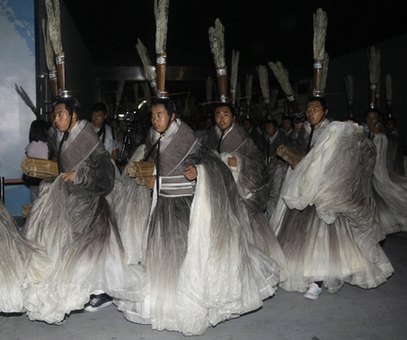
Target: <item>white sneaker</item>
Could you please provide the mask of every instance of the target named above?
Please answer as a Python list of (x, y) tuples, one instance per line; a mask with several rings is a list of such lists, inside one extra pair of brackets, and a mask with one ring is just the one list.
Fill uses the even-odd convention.
[(304, 297), (310, 299), (314, 300), (318, 299), (319, 295), (320, 295), (322, 290), (316, 283), (312, 282), (309, 286), (307, 291), (304, 295)]

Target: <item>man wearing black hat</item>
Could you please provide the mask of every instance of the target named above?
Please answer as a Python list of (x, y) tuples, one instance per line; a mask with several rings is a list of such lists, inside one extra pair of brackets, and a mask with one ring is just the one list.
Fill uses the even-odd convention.
[(320, 134), (326, 127), (331, 121), (327, 118), (328, 111), (328, 107), (325, 98), (321, 97), (310, 97), (307, 102), (306, 109), (305, 113), (306, 119), (303, 124), (303, 128), (298, 132), (297, 147), (298, 151), (300, 151), (302, 155), (305, 155), (312, 147)]
[(301, 149), (303, 157), (293, 164), (294, 169), (289, 171), (285, 179), (272, 221), (282, 248), (287, 257), (288, 279), (280, 285), (288, 291), (305, 292), (304, 298), (317, 300), (324, 287), (331, 293), (338, 292), (346, 282), (366, 289), (376, 287), (386, 281), (393, 272), (393, 267), (378, 243), (382, 237), (372, 190), (372, 177), (375, 155), (375, 149), (370, 141), (364, 136), (363, 128), (352, 122), (330, 122), (327, 118), (327, 105), (323, 97), (312, 97), (308, 100), (306, 112), (307, 120), (300, 136), (302, 140)]
[[(128, 320), (139, 323), (150, 323), (154, 329), (167, 329), (180, 331), (188, 335), (202, 334), (208, 327), (230, 318), (234, 314), (241, 314), (261, 305), (263, 298), (273, 295), (275, 287), (280, 278), (279, 265), (260, 250), (252, 245), (257, 234), (249, 230), (250, 222), (246, 207), (241, 201), (231, 172), (215, 153), (202, 147), (191, 128), (175, 115), (175, 107), (169, 98), (159, 98), (152, 101), (151, 108), (152, 128), (148, 135), (146, 145), (137, 150), (124, 173), (130, 173), (131, 167), (144, 168), (150, 161), (154, 166), (153, 176), (142, 176), (143, 170), (135, 173), (136, 180), (123, 175), (114, 191), (118, 221), (128, 255), (129, 261), (141, 264), (145, 269), (145, 298), (140, 302), (118, 300), (118, 307)], [(149, 187), (153, 196), (145, 195)], [(239, 293), (233, 290), (239, 285)], [(259, 262), (262, 270), (257, 270)], [(256, 297), (256, 302), (251, 298)]]
[(268, 118), (265, 122), (264, 128), (262, 152), (267, 165), (271, 164), (272, 158), (276, 156), (277, 149), (279, 145), (283, 144), (287, 144), (287, 140), (284, 135), (284, 133), (280, 131), (277, 120), (270, 118)]
[(251, 222), (250, 227), (254, 244), (274, 260), (282, 267), (284, 267), (285, 260), (275, 236), (271, 228), (264, 215), (269, 200), (270, 184), (271, 184), (269, 174), (263, 156), (245, 130), (239, 125), (234, 123), (234, 111), (232, 105), (227, 102), (218, 102), (215, 108), (215, 120), (216, 124), (214, 128), (210, 133), (208, 142), (210, 146), (219, 156), (229, 168), (235, 180), (239, 195), (247, 207)]
[(40, 320), (50, 323), (60, 324), (64, 321), (65, 315), (74, 310), (83, 309), (92, 294), (96, 294), (100, 297), (92, 305), (95, 310), (113, 302), (105, 293), (120, 298), (127, 298), (136, 296), (139, 273), (136, 268), (129, 268), (125, 262), (123, 248), (116, 224), (105, 197), (113, 188), (114, 170), (110, 155), (106, 150), (88, 121), (80, 119), (80, 103), (66, 91), (53, 102), (53, 110), (55, 114), (55, 126), (61, 134), (55, 134), (51, 144), (58, 163), (60, 175), (52, 182), (43, 181), (40, 190), (40, 196), (34, 203), (25, 227), (25, 236), (43, 247), (52, 260), (44, 278), (38, 285), (32, 285), (28, 287), (26, 307), (28, 316), (33, 320)]
[(217, 151), (221, 157), (230, 168), (238, 185), (241, 196), (250, 204), (252, 208), (258, 211), (264, 211), (265, 207), (268, 190), (268, 178), (265, 164), (262, 155), (244, 128), (235, 123), (234, 109), (232, 104), (219, 102), (215, 108), (215, 126), (209, 134), (208, 142), (211, 148)]

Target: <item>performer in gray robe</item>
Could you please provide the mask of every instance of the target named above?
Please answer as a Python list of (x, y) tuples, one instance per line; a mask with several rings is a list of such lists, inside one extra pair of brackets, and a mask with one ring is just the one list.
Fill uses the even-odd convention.
[(370, 109), (366, 112), (366, 121), (367, 135), (372, 141), (376, 149), (375, 167), (373, 174), (373, 183), (376, 201), (378, 206), (381, 227), (385, 235), (397, 232), (407, 231), (407, 177), (402, 176), (396, 171), (394, 171), (394, 163), (389, 163), (389, 153), (393, 151), (390, 145), (390, 141), (381, 128), (380, 119), (380, 113), (376, 108)]
[(384, 283), (393, 272), (393, 268), (379, 244), (383, 236), (378, 221), (377, 210), (372, 191), (372, 177), (375, 155), (375, 150), (371, 142), (364, 136), (362, 128), (351, 122), (326, 122), (327, 107), (325, 100), (320, 97), (313, 97), (308, 101), (306, 114), (308, 123), (311, 127), (307, 145), (310, 150), (293, 168), (288, 170), (281, 192), (280, 198), (273, 216), (273, 225), (287, 259), (288, 279), (280, 285), (286, 290), (304, 292), (306, 298), (317, 299), (323, 286), (331, 293), (337, 292), (346, 282), (364, 288), (372, 288)]
[[(251, 243), (245, 230), (250, 222), (244, 205), (239, 201), (236, 186), (228, 168), (213, 153), (203, 150), (192, 129), (174, 115), (174, 104), (168, 99), (155, 99), (151, 109), (153, 126), (145, 146), (138, 149), (110, 197), (115, 208), (122, 239), (134, 241), (125, 243), (129, 263), (136, 262), (144, 265), (146, 294), (140, 303), (117, 299), (115, 303), (129, 321), (151, 324), (154, 329), (176, 330), (188, 335), (202, 334), (210, 326), (259, 308), (262, 304), (262, 300), (274, 294), (275, 288), (280, 279), (280, 268), (276, 262)], [(125, 174), (137, 159), (154, 162), (155, 174), (152, 180), (143, 180), (146, 186), (137, 185), (142, 182), (140, 178), (128, 178)], [(152, 197), (148, 200), (147, 189), (152, 189)], [(134, 163), (135, 168), (146, 163)]]
[[(270, 184), (270, 178), (262, 155), (252, 140), (241, 126), (234, 123), (234, 113), (233, 106), (226, 102), (219, 102), (215, 108), (215, 117), (216, 125), (209, 135), (209, 145), (229, 168), (235, 180), (240, 198), (247, 208), (250, 222), (246, 230), (252, 243), (274, 260), (283, 268), (285, 267), (285, 259), (279, 244), (272, 228), (266, 219), (264, 213), (266, 209), (269, 198)], [(280, 280), (284, 280), (284, 273)]]
[(74, 310), (83, 309), (92, 294), (106, 293), (117, 298), (136, 299), (140, 289), (137, 285), (141, 275), (136, 266), (130, 267), (125, 263), (124, 250), (116, 224), (105, 197), (112, 189), (114, 181), (114, 169), (110, 156), (87, 121), (78, 119), (79, 103), (73, 96), (60, 97), (54, 102), (55, 122), (57, 129), (63, 133), (62, 139), (53, 141), (52, 146), (57, 157), (60, 174), (54, 181), (42, 182), (39, 198), (35, 201), (25, 225), (25, 236), (43, 248), (52, 261), (43, 280), (28, 287), (29, 293), (25, 305), (29, 319), (60, 324), (68, 313)]
[(263, 156), (265, 160), (270, 181), (269, 197), (267, 202), (266, 215), (267, 220), (271, 221), (272, 216), (280, 194), (281, 187), (287, 171), (289, 164), (282, 159), (277, 154), (277, 148), (283, 144), (288, 144), (288, 139), (278, 128), (278, 122), (274, 119), (266, 119), (263, 137), (263, 146), (261, 149)]
[(24, 298), (26, 294), (26, 285), (40, 281), (48, 264), (48, 258), (42, 251), (30, 242), (23, 238), (18, 231), (16, 222), (6, 209), (1, 200), (0, 203), (0, 296), (0, 312), (9, 313), (17, 313), (24, 312)]
[(388, 140), (387, 159), (389, 171), (395, 172), (398, 176), (406, 176), (404, 166), (404, 162), (403, 149), (398, 129), (396, 125), (396, 120), (392, 117), (388, 117), (385, 122), (385, 133)]
[(221, 159), (229, 166), (236, 181), (240, 195), (250, 207), (256, 211), (264, 212), (267, 203), (268, 183), (268, 177), (265, 163), (261, 153), (247, 133), (243, 128), (234, 122), (234, 108), (228, 103), (219, 103), (215, 108), (215, 117), (216, 125), (210, 133), (208, 140), (210, 148), (218, 152)]

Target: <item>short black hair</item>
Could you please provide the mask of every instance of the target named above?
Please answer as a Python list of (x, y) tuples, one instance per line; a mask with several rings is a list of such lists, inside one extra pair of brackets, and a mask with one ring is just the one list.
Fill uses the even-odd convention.
[(278, 129), (279, 125), (276, 119), (272, 118), (273, 119), (267, 119), (265, 122), (265, 124), (271, 124), (269, 123), (273, 124), (276, 129)]
[(326, 101), (324, 97), (313, 96), (311, 97), (307, 100), (307, 104), (314, 101), (318, 101), (321, 105), (324, 111), (327, 110), (328, 110), (328, 106)]
[(47, 142), (47, 131), (49, 127), (49, 126), (46, 121), (40, 120), (33, 120), (30, 126), (29, 135), (29, 141), (30, 143), (34, 141), (39, 142), (37, 141)]
[(67, 97), (57, 96), (54, 101), (52, 110), (54, 111), (55, 107), (59, 104), (64, 104), (66, 108), (70, 115), (71, 115), (75, 112), (78, 118), (79, 119), (81, 108), (79, 101), (74, 97), (72, 96)]
[(379, 109), (375, 108), (370, 108), (366, 110), (365, 115), (367, 118), (368, 114), (373, 113), (377, 113), (379, 117), (381, 117), (381, 113)]
[(171, 99), (167, 98), (155, 98), (153, 99), (152, 99), (150, 107), (152, 107), (158, 105), (163, 105), (165, 109), (170, 117), (176, 112), (176, 108), (175, 104)]
[(291, 117), (288, 115), (283, 115), (281, 119), (281, 123), (282, 122), (285, 120), (291, 121), (290, 122), (292, 127), (293, 124), (293, 120), (292, 117)]
[(106, 116), (108, 112), (107, 107), (104, 103), (100, 102), (97, 102), (93, 104), (91, 108), (91, 112), (103, 112)]
[(233, 104), (229, 102), (216, 102), (214, 108), (214, 110), (215, 112), (218, 107), (228, 107), (230, 110), (233, 116), (235, 115), (235, 112)]

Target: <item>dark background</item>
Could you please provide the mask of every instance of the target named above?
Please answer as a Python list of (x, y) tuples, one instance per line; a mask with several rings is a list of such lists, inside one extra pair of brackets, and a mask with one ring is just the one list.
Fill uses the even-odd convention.
[[(169, 66), (213, 66), (208, 39), (208, 28), (214, 25), (215, 19), (219, 17), (225, 28), (226, 60), (230, 64), (232, 48), (240, 51), (240, 66), (245, 68), (272, 61), (280, 60), (290, 72), (290, 80), (295, 81), (310, 77), (312, 69), (313, 14), (319, 6), (328, 14), (328, 23), (326, 49), (331, 59), (352, 51), (371, 45), (407, 32), (407, 23), (404, 6), (393, 1), (337, 1), (279, 0), (261, 1), (251, 0), (170, 0), (167, 49)], [(150, 53), (150, 57), (154, 58), (155, 28), (153, 8), (154, 0), (103, 0), (95, 1), (69, 0), (65, 3), (87, 47), (96, 66), (140, 66), (141, 62), (135, 49), (136, 39), (140, 38)]]

